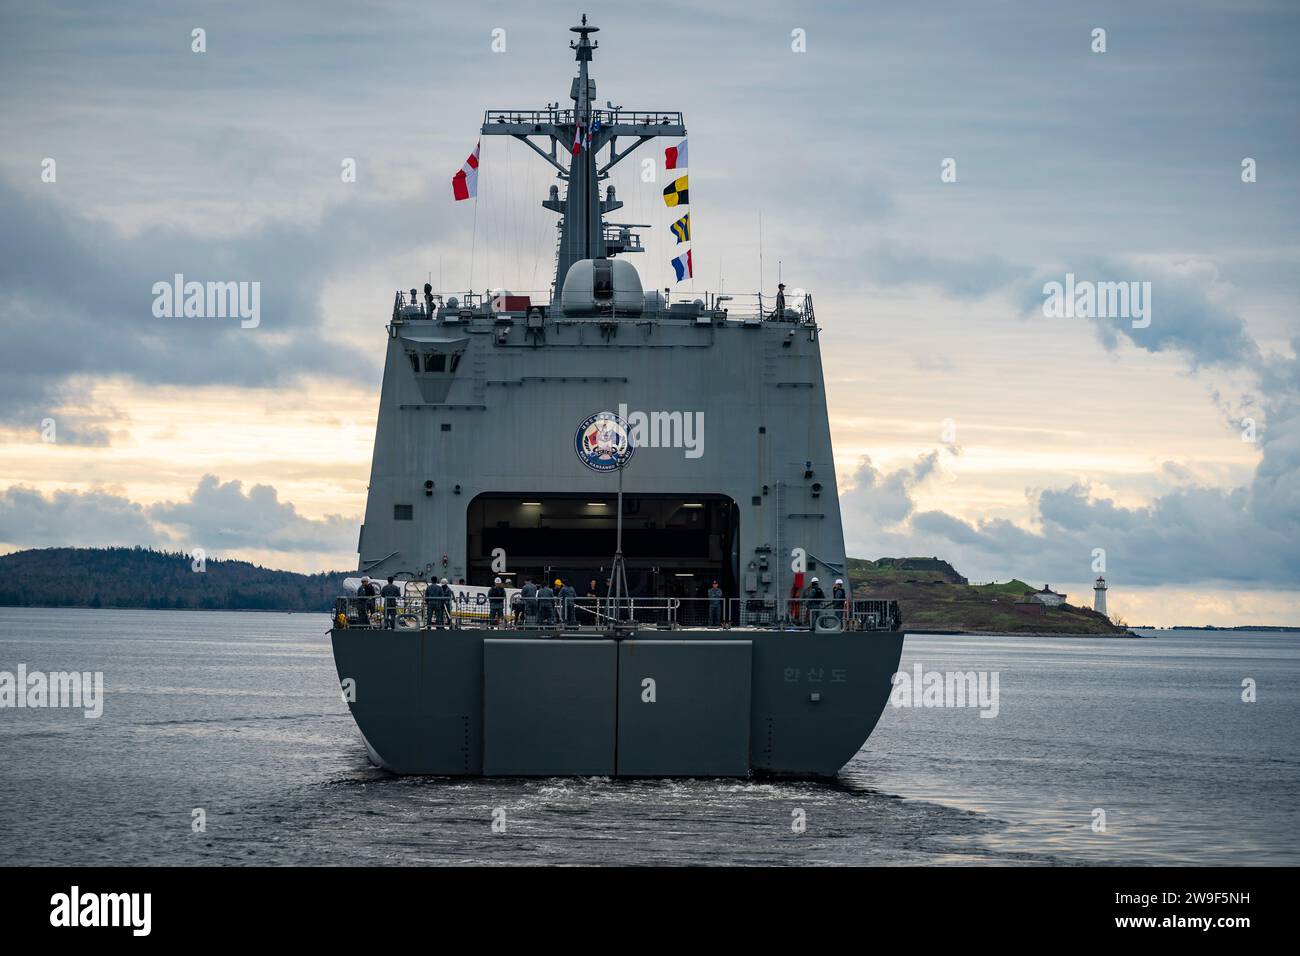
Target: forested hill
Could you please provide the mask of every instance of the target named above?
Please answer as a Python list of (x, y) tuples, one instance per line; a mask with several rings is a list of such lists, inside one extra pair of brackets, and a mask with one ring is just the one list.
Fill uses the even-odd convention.
[(54, 548), (22, 551), (0, 556), (0, 606), (84, 606), (95, 607), (203, 609), (257, 609), (329, 612), (335, 596), (342, 592), (343, 571), (309, 575), (270, 569), (237, 560), (206, 560), (203, 572), (195, 571), (190, 556), (137, 547), (121, 548)]

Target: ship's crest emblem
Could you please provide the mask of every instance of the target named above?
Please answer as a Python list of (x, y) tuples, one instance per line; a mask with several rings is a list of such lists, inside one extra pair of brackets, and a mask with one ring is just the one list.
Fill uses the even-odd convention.
[(630, 460), (636, 449), (630, 440), (628, 424), (613, 412), (604, 411), (589, 417), (580, 424), (575, 434), (575, 450), (578, 457), (587, 467), (600, 472), (610, 472)]

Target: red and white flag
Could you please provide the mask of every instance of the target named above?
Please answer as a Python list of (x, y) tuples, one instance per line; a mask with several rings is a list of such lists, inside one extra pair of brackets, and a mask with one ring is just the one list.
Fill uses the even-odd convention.
[(583, 128), (580, 123), (576, 126), (575, 133), (575, 139), (572, 148), (572, 154), (576, 156), (581, 153), (583, 140)]
[(474, 151), (469, 156), (461, 170), (455, 174), (452, 181), (454, 197), (456, 201), (464, 200), (476, 197), (477, 193), (477, 177), (479, 162), (479, 154), (480, 144), (476, 144)]
[(683, 169), (688, 168), (688, 143), (687, 139), (683, 139), (677, 146), (665, 148), (665, 169)]

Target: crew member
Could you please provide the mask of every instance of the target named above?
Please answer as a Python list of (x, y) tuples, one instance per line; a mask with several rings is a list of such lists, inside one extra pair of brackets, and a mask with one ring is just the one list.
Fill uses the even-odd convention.
[(538, 605), (537, 596), (537, 588), (530, 578), (526, 578), (522, 589), (525, 623), (531, 625), (537, 622)]
[(393, 630), (396, 626), (397, 610), (397, 599), (401, 594), (401, 588), (396, 585), (394, 576), (389, 576), (385, 585), (380, 592), (380, 596), (384, 598), (384, 628)]
[(723, 601), (723, 593), (716, 579), (707, 591), (710, 627), (718, 627), (722, 624)]
[(536, 593), (535, 602), (539, 616), (539, 624), (543, 626), (550, 625), (554, 621), (555, 601), (555, 593), (550, 585), (543, 581), (543, 585)]
[(576, 612), (575, 608), (576, 598), (576, 589), (566, 581), (557, 580), (556, 584), (561, 586), (558, 594), (561, 606), (563, 623), (571, 626), (576, 624)]
[(460, 623), (459, 619), (453, 612), (455, 604), (455, 595), (448, 579), (444, 577), (441, 581), (441, 586), (443, 601), (443, 606), (446, 614), (448, 625), (453, 628), (459, 627)]
[(834, 583), (833, 587), (832, 596), (834, 606), (840, 610), (841, 616), (847, 620), (848, 612), (847, 592), (844, 583), (842, 579), (837, 578)]
[(496, 577), (493, 585), (488, 592), (490, 616), (490, 627), (501, 627), (505, 595), (505, 590), (502, 584), (502, 578)]
[(772, 318), (777, 321), (784, 321), (785, 313), (785, 296), (784, 291), (785, 285), (782, 283), (778, 285), (778, 292), (776, 296), (776, 303)]
[(823, 609), (826, 595), (819, 582), (818, 578), (814, 576), (811, 580), (808, 588), (805, 593), (807, 611), (809, 616), (810, 627), (812, 626), (818, 612)]
[(374, 603), (373, 599), (379, 591), (368, 576), (363, 576), (361, 584), (358, 588), (357, 612), (360, 619), (361, 627), (371, 627), (370, 615), (373, 611)]
[(440, 582), (436, 581), (430, 582), (426, 590), (426, 600), (428, 619), (428, 626), (443, 629), (445, 623), (450, 625), (450, 610), (451, 592), (447, 578), (443, 578)]

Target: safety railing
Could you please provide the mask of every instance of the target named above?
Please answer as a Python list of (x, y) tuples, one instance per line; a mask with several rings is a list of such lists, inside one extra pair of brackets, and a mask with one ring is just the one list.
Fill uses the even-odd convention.
[(758, 293), (725, 294), (706, 292), (682, 295), (648, 290), (642, 310), (624, 315), (591, 317), (565, 316), (557, 309), (551, 309), (551, 293), (547, 291), (492, 290), (460, 293), (433, 292), (426, 294), (417, 289), (395, 292), (392, 316), (394, 321), (440, 318), (444, 320), (479, 318), (491, 319), (495, 315), (524, 314), (530, 309), (539, 307), (568, 322), (605, 322), (613, 318), (630, 322), (646, 319), (730, 320), (748, 322), (780, 322), (796, 325), (816, 325), (811, 293), (787, 293), (780, 304), (775, 296)]
[[(578, 113), (571, 109), (558, 110), (486, 110), (484, 118), (484, 125), (535, 126), (550, 124), (565, 126), (577, 125)], [(621, 125), (634, 125), (675, 126), (683, 124), (681, 112), (664, 111), (609, 110), (588, 110), (587, 120), (597, 119), (602, 126)]]
[(529, 631), (606, 631), (643, 628), (661, 630), (727, 628), (832, 631), (894, 631), (902, 628), (898, 603), (887, 599), (835, 599), (831, 597), (771, 598), (626, 598), (618, 602), (609, 598), (514, 595), (512, 600), (494, 601), (481, 594), (448, 598), (426, 594), (424, 582), (408, 582), (399, 597), (345, 595), (335, 600), (335, 624), (342, 627), (400, 629), (490, 628)]
[(440, 318), (445, 320), (456, 318), (490, 317), (495, 314), (510, 312), (525, 313), (528, 308), (549, 305), (550, 291), (530, 291), (518, 292), (498, 289), (481, 292), (448, 293), (440, 292), (424, 293), (417, 289), (407, 291), (399, 290), (395, 293), (392, 317), (394, 321)]
[(865, 631), (890, 631), (902, 629), (901, 615), (897, 601), (886, 599), (837, 599), (827, 596), (781, 599), (755, 598), (738, 599), (733, 603), (735, 626), (755, 628)]

